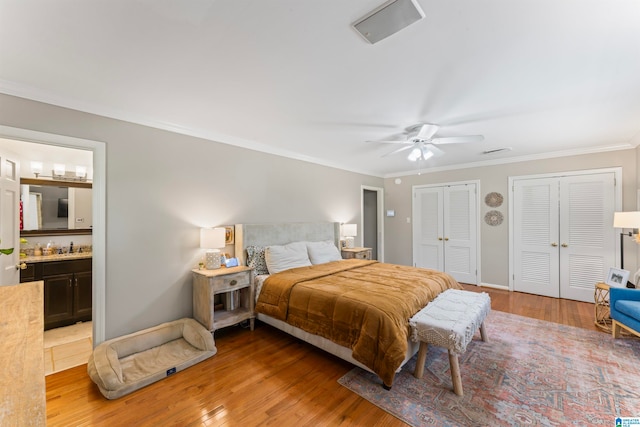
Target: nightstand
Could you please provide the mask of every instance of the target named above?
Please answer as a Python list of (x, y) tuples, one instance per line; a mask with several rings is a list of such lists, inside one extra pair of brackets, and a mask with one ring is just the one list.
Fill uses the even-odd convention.
[(342, 248), (341, 253), (343, 259), (357, 259), (370, 260), (372, 257), (372, 252), (371, 248), (359, 247), (354, 248)]
[[(228, 268), (224, 267), (214, 270), (193, 270), (193, 317), (212, 332), (218, 329), (236, 324), (248, 319), (250, 323), (250, 330), (254, 329), (255, 314), (254, 310), (255, 302), (254, 298), (255, 294), (252, 268), (244, 266)], [(215, 301), (218, 294), (220, 302)]]

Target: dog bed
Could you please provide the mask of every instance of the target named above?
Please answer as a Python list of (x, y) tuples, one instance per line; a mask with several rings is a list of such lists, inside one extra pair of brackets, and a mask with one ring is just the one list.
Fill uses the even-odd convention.
[(108, 399), (116, 399), (187, 368), (212, 356), (217, 352), (211, 332), (192, 318), (184, 318), (103, 342), (94, 349), (87, 366), (88, 374), (104, 396)]

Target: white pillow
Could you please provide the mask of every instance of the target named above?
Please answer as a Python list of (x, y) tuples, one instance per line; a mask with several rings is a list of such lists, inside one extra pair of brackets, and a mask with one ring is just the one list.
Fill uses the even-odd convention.
[(309, 258), (312, 264), (321, 264), (342, 259), (341, 255), (338, 249), (332, 241), (328, 240), (329, 241), (313, 242), (306, 242)]
[(303, 242), (294, 242), (283, 246), (267, 246), (265, 249), (265, 259), (269, 273), (274, 274), (281, 271), (293, 268), (307, 266), (311, 266), (307, 251), (307, 245)]

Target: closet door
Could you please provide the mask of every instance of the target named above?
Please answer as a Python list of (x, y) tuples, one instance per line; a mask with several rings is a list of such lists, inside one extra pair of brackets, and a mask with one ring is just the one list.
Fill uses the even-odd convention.
[(444, 259), (444, 230), (443, 191), (442, 187), (417, 188), (414, 193), (413, 212), (413, 217), (414, 265), (418, 267), (427, 268), (443, 271), (445, 270)]
[(605, 277), (609, 267), (615, 265), (615, 231), (612, 226), (615, 206), (615, 173), (609, 172), (580, 175), (515, 180), (513, 191), (514, 290), (546, 296), (593, 302), (594, 285)]
[(560, 294), (559, 275), (559, 183), (557, 178), (541, 178), (537, 179), (515, 180), (513, 189), (514, 199), (513, 221), (514, 239), (514, 290), (529, 293), (557, 298)]
[(420, 188), (414, 191), (413, 215), (414, 265), (418, 267), (435, 269), (449, 273), (460, 282), (471, 284), (477, 284), (477, 199), (475, 184), (461, 184), (448, 186)]
[(560, 182), (560, 191), (562, 196), (560, 202), (560, 297), (593, 303), (594, 285), (605, 278), (609, 268), (615, 264), (616, 237), (615, 230), (612, 226), (615, 203), (614, 190), (615, 182), (613, 173), (563, 177)]
[(476, 214), (476, 186), (471, 184), (457, 185), (444, 188), (444, 255), (445, 271), (453, 276), (457, 281), (470, 284), (477, 284), (476, 247), (476, 231), (477, 227)]

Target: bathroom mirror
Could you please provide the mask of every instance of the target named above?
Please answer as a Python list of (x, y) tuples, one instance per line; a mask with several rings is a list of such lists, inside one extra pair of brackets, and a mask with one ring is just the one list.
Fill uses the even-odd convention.
[(53, 235), (66, 234), (92, 234), (92, 183), (81, 182), (21, 178), (22, 226), (21, 236)]

